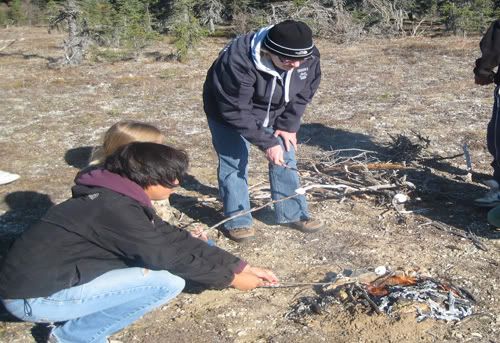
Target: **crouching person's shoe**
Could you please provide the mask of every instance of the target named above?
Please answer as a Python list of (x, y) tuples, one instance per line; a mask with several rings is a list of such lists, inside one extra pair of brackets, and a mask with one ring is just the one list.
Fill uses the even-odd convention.
[(250, 227), (244, 227), (242, 228), (237, 228), (226, 230), (226, 236), (232, 240), (236, 242), (241, 242), (253, 239), (255, 235), (255, 229)]
[(316, 232), (324, 228), (324, 224), (323, 220), (310, 218), (308, 219), (290, 223), (284, 224), (296, 230), (300, 231), (304, 233), (311, 233)]
[(495, 180), (487, 180), (483, 182), (483, 183), (491, 189), (481, 197), (474, 200), (474, 204), (477, 206), (484, 207), (494, 207), (498, 205), (500, 205), (500, 191), (498, 182)]
[(496, 206), (488, 212), (487, 217), (489, 224), (493, 225), (496, 228), (500, 228), (500, 206)]
[(474, 204), (477, 206), (484, 207), (494, 207), (498, 205), (500, 205), (500, 190), (498, 189), (492, 189), (483, 196), (474, 200)]

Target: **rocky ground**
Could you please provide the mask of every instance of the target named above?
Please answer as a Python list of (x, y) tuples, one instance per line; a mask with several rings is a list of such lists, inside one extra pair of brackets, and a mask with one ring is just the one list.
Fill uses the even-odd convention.
[[(166, 306), (152, 313), (112, 338), (125, 342), (498, 342), (500, 297), (499, 291), (500, 233), (486, 223), (486, 210), (474, 207), (471, 202), (487, 189), (480, 183), (490, 173), (489, 158), (485, 145), (485, 129), (491, 112), (493, 88), (474, 86), (471, 69), (478, 54), (479, 37), (414, 38), (367, 40), (347, 45), (337, 45), (327, 41), (319, 41), (322, 58), (323, 81), (313, 103), (308, 109), (300, 132), (299, 165), (305, 183), (314, 181), (314, 164), (333, 150), (353, 148), (378, 152), (381, 160), (387, 160), (388, 147), (399, 134), (418, 141), (418, 136), (429, 139), (419, 162), (409, 161), (410, 169), (399, 170), (397, 176), (413, 183), (417, 188), (407, 192), (411, 199), (404, 206), (410, 213), (400, 213), (374, 193), (343, 197), (337, 192), (309, 194), (311, 214), (327, 221), (326, 230), (307, 235), (274, 225), (271, 210), (265, 209), (255, 214), (256, 240), (240, 246), (211, 230), (209, 234), (219, 246), (241, 256), (253, 264), (272, 268), (283, 282), (311, 282), (324, 280), (327, 275), (345, 270), (359, 270), (385, 265), (393, 268), (416, 269), (465, 288), (477, 299), (473, 316), (458, 322), (427, 320), (417, 323), (415, 311), (399, 316), (373, 315), (362, 310), (348, 311), (344, 305), (335, 303), (319, 314), (310, 314), (295, 322), (284, 317), (302, 297), (317, 294), (314, 287), (259, 289), (246, 293), (230, 289), (220, 291), (191, 288)], [(222, 219), (219, 201), (202, 201), (216, 196), (216, 160), (202, 108), (201, 91), (206, 71), (226, 39), (206, 40), (192, 59), (184, 65), (165, 58), (173, 49), (167, 40), (159, 42), (137, 60), (111, 61), (97, 54), (79, 68), (47, 69), (48, 60), (61, 55), (62, 34), (49, 35), (42, 29), (9, 28), (0, 30), (0, 40), (18, 39), (15, 43), (0, 52), (0, 119), (0, 169), (20, 174), (22, 179), (0, 188), (0, 256), (5, 254), (8, 244), (51, 205), (69, 197), (73, 177), (107, 128), (123, 118), (152, 122), (165, 132), (170, 144), (187, 149), (191, 157), (190, 179), (171, 200), (178, 221), (182, 226), (195, 222), (210, 226)], [(3, 313), (0, 325), (0, 342), (30, 342), (43, 340), (46, 329), (17, 321)], [(266, 162), (257, 149), (252, 152), (250, 185), (259, 188), (267, 183)], [(464, 157), (438, 159), (461, 154), (464, 142), (469, 146), (474, 174), (468, 178)], [(443, 223), (450, 231), (440, 230), (429, 222)], [(477, 237), (476, 244), (465, 236), (469, 231)], [(254, 198), (254, 205), (263, 204), (266, 200)]]

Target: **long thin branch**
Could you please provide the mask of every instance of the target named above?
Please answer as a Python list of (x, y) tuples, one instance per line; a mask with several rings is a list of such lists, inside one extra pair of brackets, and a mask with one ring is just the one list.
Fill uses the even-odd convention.
[(7, 43), (4, 46), (0, 47), (0, 51), (4, 50), (5, 49), (13, 44), (18, 40), (16, 39), (13, 40)]
[(216, 228), (221, 225), (231, 220), (259, 210), (268, 206), (274, 204), (294, 198), (301, 195), (304, 195), (308, 190), (316, 188), (337, 189), (343, 189), (356, 192), (363, 191), (369, 191), (394, 188), (396, 186), (393, 184), (378, 185), (367, 187), (357, 189), (349, 186), (340, 184), (338, 185), (328, 185), (314, 184), (310, 185), (296, 189), (294, 194), (280, 199), (274, 200), (268, 202), (263, 205), (253, 208), (249, 210), (240, 212), (219, 222), (212, 226), (202, 230), (202, 232), (210, 230)]
[(261, 286), (258, 288), (291, 288), (295, 287), (316, 286), (322, 286), (336, 284), (337, 280), (329, 282), (307, 282), (287, 283), (282, 283), (275, 285)]
[(204, 230), (202, 231), (207, 231), (211, 229), (213, 229), (223, 224), (228, 221), (245, 215), (256, 211), (266, 207), (272, 204), (278, 203), (287, 200), (291, 199), (298, 196), (303, 194), (296, 193), (287, 197), (281, 198), (282, 199), (273, 200), (261, 206), (253, 208), (249, 210), (237, 213), (237, 214), (227, 218)]

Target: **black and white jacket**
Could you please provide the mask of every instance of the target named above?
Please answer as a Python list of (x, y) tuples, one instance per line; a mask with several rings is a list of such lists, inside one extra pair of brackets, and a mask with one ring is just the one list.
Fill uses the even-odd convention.
[(312, 99), (320, 83), (321, 76), (319, 51), (315, 47), (312, 57), (301, 64), (298, 68), (281, 72), (275, 69), (270, 60), (261, 58), (261, 45), (271, 26), (262, 29), (257, 32), (238, 37), (226, 46), (208, 71), (203, 91), (204, 107), (207, 116), (225, 124), (233, 128), (251, 143), (256, 145), (263, 150), (279, 144), (278, 140), (264, 128), (269, 127), (290, 132), (297, 132), (300, 126), (301, 118), (307, 105)]

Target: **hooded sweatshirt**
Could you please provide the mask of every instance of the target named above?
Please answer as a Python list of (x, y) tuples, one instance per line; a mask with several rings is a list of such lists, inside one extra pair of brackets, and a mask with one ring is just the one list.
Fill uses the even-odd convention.
[(480, 47), (482, 54), (481, 58), (476, 60), (476, 66), (474, 70), (475, 75), (493, 81), (498, 85), (500, 84), (500, 74), (492, 70), (500, 65), (500, 20), (497, 20), (492, 23), (480, 42)]
[(210, 287), (220, 288), (228, 286), (234, 278), (234, 274), (242, 271), (246, 263), (233, 255), (219, 248), (209, 246), (204, 242), (193, 237), (187, 232), (170, 225), (157, 216), (148, 197), (142, 188), (126, 178), (102, 169), (96, 169), (78, 176), (72, 191), (72, 198), (51, 208), (41, 220), (25, 232), (14, 243), (0, 267), (0, 296), (4, 299), (23, 299), (49, 296), (61, 290), (86, 283), (111, 270), (133, 267), (143, 267), (154, 270), (166, 270), (185, 279), (193, 280)]
[(208, 71), (203, 91), (204, 109), (208, 117), (233, 128), (251, 143), (263, 150), (279, 144), (278, 139), (265, 127), (270, 127), (289, 132), (297, 132), (300, 126), (301, 118), (307, 105), (312, 99), (319, 85), (321, 76), (319, 51), (315, 48), (312, 57), (304, 62), (297, 68), (287, 71), (281, 71), (276, 69), (270, 60), (261, 58), (261, 46), (271, 26), (262, 29), (257, 32), (241, 36), (235, 39), (223, 49), (219, 56)]

